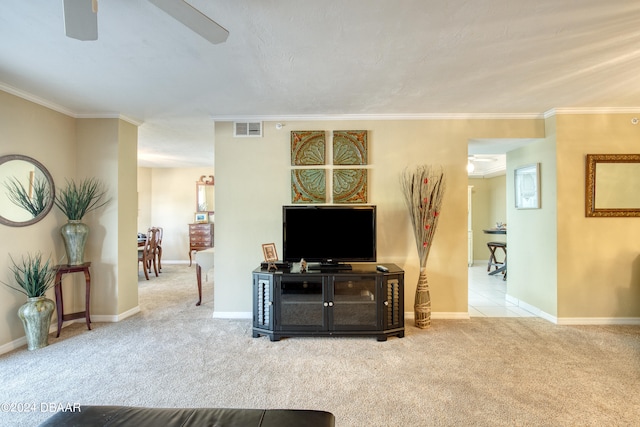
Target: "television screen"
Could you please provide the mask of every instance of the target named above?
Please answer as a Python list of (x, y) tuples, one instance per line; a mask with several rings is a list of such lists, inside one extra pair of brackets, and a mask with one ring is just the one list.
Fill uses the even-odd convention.
[(326, 206), (283, 206), (283, 246), (284, 260), (290, 262), (298, 262), (303, 258), (309, 262), (335, 263), (348, 262), (376, 262), (376, 206)]

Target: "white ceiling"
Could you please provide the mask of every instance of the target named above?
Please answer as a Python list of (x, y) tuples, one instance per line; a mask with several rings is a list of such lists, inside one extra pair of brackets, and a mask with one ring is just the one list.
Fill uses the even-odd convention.
[[(497, 176), (504, 175), (506, 172), (506, 154), (489, 154), (485, 155), (469, 155), (468, 160), (467, 172), (470, 178), (491, 178)], [(472, 165), (471, 170), (469, 170), (469, 165)]]
[(97, 41), (81, 42), (64, 36), (62, 1), (0, 0), (0, 88), (27, 96), (77, 117), (105, 117), (122, 116), (141, 124), (139, 133), (140, 165), (147, 166), (211, 165), (213, 157), (213, 118), (256, 118), (281, 120), (290, 117), (408, 117), (496, 115), (537, 116), (555, 108), (637, 109), (640, 105), (640, 2), (629, 0), (444, 0), (189, 0), (191, 4), (231, 32), (226, 42), (214, 46), (145, 0), (100, 0)]

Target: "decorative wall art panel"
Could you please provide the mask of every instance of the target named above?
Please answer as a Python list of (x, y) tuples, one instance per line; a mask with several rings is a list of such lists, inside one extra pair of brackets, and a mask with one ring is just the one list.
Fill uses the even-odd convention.
[(291, 131), (291, 164), (295, 166), (304, 165), (325, 165), (325, 131)]
[(333, 169), (333, 203), (367, 203), (367, 169)]
[(356, 130), (352, 131), (333, 131), (333, 164), (338, 165), (366, 165), (368, 153), (367, 138), (367, 130)]
[(291, 171), (291, 189), (292, 203), (308, 204), (311, 203), (324, 203), (326, 200), (326, 174), (325, 169), (295, 169)]

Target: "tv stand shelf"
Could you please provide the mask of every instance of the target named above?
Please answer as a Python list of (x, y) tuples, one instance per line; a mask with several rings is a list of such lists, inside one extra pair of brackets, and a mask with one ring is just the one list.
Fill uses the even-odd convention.
[(394, 264), (384, 264), (388, 271), (378, 271), (375, 264), (353, 264), (351, 270), (309, 270), (300, 273), (299, 264), (294, 264), (291, 269), (269, 271), (265, 268), (258, 268), (253, 271), (253, 337), (268, 336), (272, 342), (285, 337), (306, 336), (374, 336), (380, 341), (386, 341), (389, 336), (404, 337), (404, 271)]

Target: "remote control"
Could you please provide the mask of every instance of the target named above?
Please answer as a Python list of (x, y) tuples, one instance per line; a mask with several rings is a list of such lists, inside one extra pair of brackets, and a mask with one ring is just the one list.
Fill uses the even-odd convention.
[(377, 270), (384, 272), (388, 272), (389, 270), (388, 268), (382, 265), (377, 265)]

